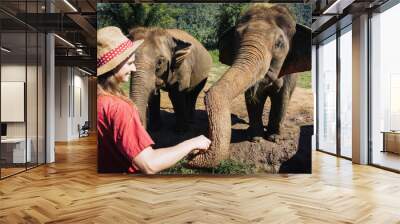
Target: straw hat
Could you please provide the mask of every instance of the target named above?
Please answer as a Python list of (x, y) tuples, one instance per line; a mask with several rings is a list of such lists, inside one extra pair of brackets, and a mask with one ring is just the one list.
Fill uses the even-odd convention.
[(143, 40), (137, 40), (133, 42), (126, 37), (118, 27), (108, 26), (110, 27), (105, 27), (97, 31), (97, 77), (110, 71), (116, 67), (127, 58), (142, 44)]

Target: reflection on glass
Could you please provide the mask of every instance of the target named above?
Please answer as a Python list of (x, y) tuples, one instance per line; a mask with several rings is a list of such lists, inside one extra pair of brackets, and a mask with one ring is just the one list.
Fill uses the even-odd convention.
[(2, 178), (22, 171), (26, 169), (26, 162), (30, 162), (31, 158), (31, 153), (29, 145), (26, 140), (25, 100), (26, 78), (27, 71), (26, 62), (26, 32), (21, 32), (17, 33), (2, 33), (1, 38), (2, 47), (8, 48), (10, 52), (2, 51), (1, 72), (1, 121), (7, 133), (2, 137), (1, 144), (2, 170), (1, 169)]
[(27, 164), (28, 168), (36, 166), (37, 164), (38, 151), (37, 130), (38, 121), (37, 116), (37, 93), (38, 65), (37, 67), (38, 59), (38, 51), (37, 47), (38, 43), (38, 36), (36, 32), (28, 32), (27, 35), (27, 51), (28, 55), (27, 68), (27, 93), (26, 97), (27, 109), (27, 137), (28, 149), (31, 151), (30, 156), (31, 157)]
[(340, 104), (341, 136), (341, 155), (350, 158), (352, 157), (352, 37), (351, 26), (349, 32), (343, 33), (340, 37), (340, 70), (341, 68), (340, 77)]
[[(372, 163), (393, 169), (400, 170), (400, 141), (395, 141), (385, 142), (388, 144), (395, 144), (393, 149), (399, 149), (399, 151), (387, 149), (384, 145), (385, 140), (382, 132), (400, 131), (400, 107), (399, 103), (400, 89), (400, 70), (398, 56), (398, 52), (400, 52), (400, 45), (397, 43), (400, 38), (400, 33), (392, 27), (397, 27), (400, 20), (400, 5), (397, 5), (392, 8), (380, 14), (374, 15), (371, 21), (372, 29), (372, 73), (371, 81), (372, 95), (371, 99), (372, 141)], [(400, 138), (400, 133), (392, 133)]]
[[(18, 20), (0, 12), (0, 17), (8, 23), (0, 23), (1, 41), (1, 58), (0, 62), (1, 70), (1, 115), (2, 137), (0, 148), (0, 177), (2, 178), (41, 164), (45, 163), (45, 56), (45, 35), (31, 27)], [(19, 13), (15, 15), (23, 20), (27, 19), (25, 12), (30, 13), (45, 13), (45, 0), (36, 1), (12, 1), (2, 2), (2, 6)], [(39, 17), (32, 15), (28, 20), (38, 19)], [(34, 25), (36, 21), (31, 21)]]
[(318, 111), (319, 109), (318, 118), (318, 131), (319, 135), (318, 144), (319, 149), (325, 151), (332, 153), (336, 153), (336, 44), (335, 35), (326, 42), (320, 45), (318, 49), (318, 94)]

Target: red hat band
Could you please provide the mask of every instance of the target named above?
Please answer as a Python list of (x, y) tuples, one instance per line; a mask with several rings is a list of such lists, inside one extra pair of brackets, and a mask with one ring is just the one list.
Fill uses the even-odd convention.
[(128, 40), (124, 42), (117, 47), (115, 48), (103, 55), (98, 59), (97, 60), (97, 68), (101, 67), (102, 66), (107, 63), (130, 47), (133, 46), (133, 42), (130, 40)]

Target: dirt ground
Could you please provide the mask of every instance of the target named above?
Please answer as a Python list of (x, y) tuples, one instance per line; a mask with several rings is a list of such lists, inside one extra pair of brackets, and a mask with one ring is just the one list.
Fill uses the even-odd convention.
[[(239, 96), (233, 101), (231, 111), (232, 115), (232, 136), (230, 148), (230, 159), (246, 164), (252, 165), (256, 173), (260, 172), (277, 173), (282, 163), (288, 160), (295, 155), (299, 148), (300, 126), (313, 125), (313, 99), (312, 90), (303, 88), (297, 87), (294, 92), (291, 100), (289, 104), (288, 112), (283, 127), (282, 140), (277, 143), (271, 142), (266, 140), (258, 143), (250, 141), (246, 131), (248, 127), (248, 117), (243, 94)], [(155, 147), (162, 147), (174, 145), (186, 139), (202, 134), (207, 136), (208, 132), (208, 122), (203, 100), (204, 94), (210, 87), (220, 76), (226, 68), (214, 66), (211, 72), (210, 77), (206, 86), (199, 96), (196, 105), (195, 121), (191, 124), (190, 131), (183, 134), (174, 133), (175, 116), (173, 112), (173, 108), (166, 92), (161, 92), (161, 115), (163, 122), (162, 126), (158, 131), (149, 132), (157, 144)], [(264, 126), (268, 125), (268, 120), (270, 105), (269, 98), (265, 105), (263, 117)]]

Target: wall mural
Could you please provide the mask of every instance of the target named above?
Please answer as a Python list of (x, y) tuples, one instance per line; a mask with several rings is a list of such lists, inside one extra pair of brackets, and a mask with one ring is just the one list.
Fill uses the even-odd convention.
[[(120, 4), (98, 3), (98, 74), (100, 90), (98, 94), (99, 172), (122, 172), (174, 174), (225, 174), (290, 173), (311, 173), (311, 137), (313, 133), (313, 98), (311, 86), (311, 6), (307, 4), (229, 3), (218, 3)], [(111, 26), (118, 27), (134, 44), (144, 40), (135, 50), (132, 57), (127, 57), (117, 65), (111, 66), (125, 50), (113, 51), (111, 42), (117, 42), (117, 36), (103, 32)], [(114, 94), (134, 106), (133, 113), (124, 113), (129, 119), (116, 120), (110, 115), (121, 116), (122, 112), (111, 108), (114, 104), (105, 96)], [(202, 146), (183, 155), (173, 162), (160, 155), (166, 151), (190, 143)], [(143, 137), (136, 133), (131, 134), (130, 140), (124, 140), (124, 133), (118, 133), (134, 126), (136, 114), (145, 133)], [(119, 72), (132, 63), (136, 66), (130, 74), (129, 80), (118, 82)], [(110, 84), (113, 78), (115, 84), (121, 85), (122, 93), (112, 91)], [(143, 148), (151, 147), (153, 158), (146, 159)], [(117, 162), (128, 164), (117, 169), (108, 168)], [(194, 138), (203, 135), (210, 141)], [(147, 166), (158, 167), (150, 173)], [(123, 141), (136, 141), (133, 145)], [(128, 145), (136, 149), (123, 149)], [(159, 156), (160, 160), (154, 163), (154, 158)], [(151, 138), (142, 141), (135, 138)], [(115, 126), (119, 122), (124, 124)]]

